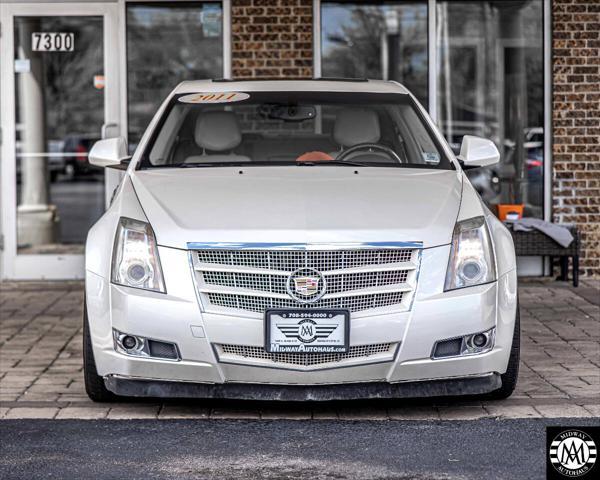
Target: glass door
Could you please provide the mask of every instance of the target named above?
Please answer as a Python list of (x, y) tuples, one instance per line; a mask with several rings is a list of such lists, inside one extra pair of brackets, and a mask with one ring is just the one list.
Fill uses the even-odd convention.
[(119, 135), (119, 85), (117, 49), (113, 45), (118, 37), (116, 4), (25, 4), (3, 5), (2, 16), (3, 31), (2, 40), (2, 232), (4, 236), (2, 275), (6, 278), (38, 279), (43, 278), (82, 278), (84, 273), (83, 254), (87, 231), (105, 210), (107, 191), (115, 188), (115, 176), (89, 164), (88, 153), (94, 143), (101, 138)]

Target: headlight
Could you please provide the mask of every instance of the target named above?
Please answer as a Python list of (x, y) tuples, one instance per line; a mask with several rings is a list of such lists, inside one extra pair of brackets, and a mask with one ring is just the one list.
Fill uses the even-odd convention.
[(490, 282), (496, 280), (496, 274), (493, 250), (485, 218), (481, 216), (459, 222), (455, 226), (445, 284), (446, 291)]
[(113, 251), (111, 280), (114, 283), (126, 286), (165, 293), (165, 287), (155, 237), (151, 226), (147, 223), (122, 217), (117, 229)]

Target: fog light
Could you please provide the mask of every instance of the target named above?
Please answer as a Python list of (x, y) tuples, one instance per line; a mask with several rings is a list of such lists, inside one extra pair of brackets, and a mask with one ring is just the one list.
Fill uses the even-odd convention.
[(465, 356), (485, 353), (491, 351), (494, 345), (495, 339), (495, 328), (486, 331), (445, 340), (437, 341), (434, 346), (431, 358), (435, 359), (453, 357)]
[(137, 344), (137, 340), (132, 336), (127, 335), (122, 338), (121, 342), (126, 349), (131, 349), (135, 348)]
[(174, 343), (151, 339), (135, 335), (124, 333), (113, 328), (114, 349), (118, 352), (130, 356), (153, 358), (177, 361), (181, 359), (177, 345)]
[(478, 334), (473, 337), (473, 345), (477, 347), (482, 347), (487, 343), (487, 339), (486, 335), (482, 334)]
[(147, 347), (145, 339), (141, 337), (123, 333), (113, 329), (113, 334), (115, 349), (120, 352), (128, 355), (147, 356), (146, 353)]
[(493, 345), (493, 337), (492, 337), (494, 330), (484, 332), (478, 333), (464, 337), (464, 342), (466, 349), (466, 353), (481, 353), (490, 349)]

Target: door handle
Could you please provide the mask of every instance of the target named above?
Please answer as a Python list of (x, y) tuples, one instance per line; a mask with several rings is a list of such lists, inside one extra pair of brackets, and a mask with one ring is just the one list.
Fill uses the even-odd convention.
[(118, 127), (118, 124), (116, 123), (106, 123), (102, 125), (101, 130), (101, 139), (103, 139), (107, 138), (107, 133), (108, 129)]

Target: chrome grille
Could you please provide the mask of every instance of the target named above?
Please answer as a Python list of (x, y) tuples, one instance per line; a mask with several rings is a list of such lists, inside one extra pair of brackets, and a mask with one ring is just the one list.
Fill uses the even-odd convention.
[(386, 354), (390, 353), (394, 344), (390, 343), (382, 343), (370, 345), (350, 346), (347, 353), (269, 353), (263, 347), (225, 344), (217, 346), (222, 354), (238, 357), (241, 359), (248, 359), (267, 360), (278, 364), (282, 364), (306, 366), (311, 366), (335, 363), (350, 359), (363, 359), (377, 355)]
[[(192, 257), (200, 298), (204, 309), (209, 312), (235, 314), (232, 309), (251, 316), (258, 315), (270, 308), (338, 308), (365, 315), (408, 310), (415, 290), (420, 257), (418, 248), (368, 248), (315, 250), (253, 249), (220, 248), (193, 250)], [(287, 291), (288, 277), (295, 271), (304, 268), (315, 270), (326, 279), (326, 290), (322, 298), (316, 302), (302, 303), (291, 297)]]
[[(204, 271), (203, 276), (206, 284), (257, 290), (275, 293), (286, 294), (286, 287), (287, 275), (267, 274), (251, 274), (235, 272), (224, 272)], [(372, 272), (349, 274), (341, 274), (326, 276), (327, 288), (327, 293), (338, 293), (348, 290), (356, 290), (368, 288), (375, 286), (382, 286), (407, 282), (408, 271), (404, 270), (394, 271)]]
[(349, 297), (325, 298), (310, 304), (301, 304), (292, 299), (253, 296), (233, 294), (207, 293), (211, 304), (230, 308), (234, 308), (256, 312), (263, 312), (267, 309), (272, 308), (322, 308), (347, 309), (352, 312), (367, 310), (373, 308), (383, 307), (401, 303), (403, 292), (395, 292), (391, 293), (370, 295), (361, 295)]
[(375, 265), (406, 262), (411, 260), (413, 249), (363, 250), (334, 250), (312, 251), (278, 250), (232, 250), (210, 249), (197, 251), (198, 262), (203, 263), (266, 269), (290, 272), (302, 267), (309, 267), (322, 272), (352, 268), (369, 265)]

